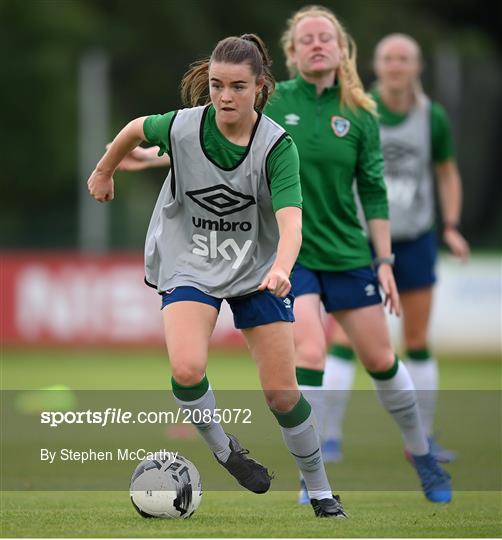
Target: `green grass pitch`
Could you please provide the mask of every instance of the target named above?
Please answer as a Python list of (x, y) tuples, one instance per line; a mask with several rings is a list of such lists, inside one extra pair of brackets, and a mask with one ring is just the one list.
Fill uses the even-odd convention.
[[(434, 505), (427, 502), (420, 491), (341, 491), (342, 500), (350, 518), (346, 520), (316, 520), (310, 507), (299, 507), (296, 503), (296, 491), (274, 491), (259, 496), (243, 491), (205, 491), (199, 509), (190, 520), (144, 520), (133, 509), (127, 492), (111, 491), (82, 492), (40, 491), (1, 491), (1, 537), (498, 537), (502, 536), (502, 497), (500, 491), (456, 491), (451, 505)], [(1, 358), (1, 386), (3, 390), (40, 388), (57, 384), (66, 385), (73, 389), (170, 389), (170, 375), (165, 354), (155, 350), (12, 350), (3, 350)], [(501, 367), (497, 355), (459, 358), (440, 357), (441, 387), (448, 390), (501, 390)], [(213, 352), (207, 374), (215, 389), (254, 389), (259, 388), (254, 364), (243, 352)], [(340, 467), (340, 480), (345, 476), (361, 477), (361, 469), (348, 459)], [(362, 369), (358, 368), (356, 383), (357, 389), (371, 389), (371, 382)], [(387, 467), (386, 457), (367, 449), (367, 459), (383, 460)], [(329, 471), (336, 491), (337, 466), (330, 466)], [(399, 460), (395, 467), (405, 467)], [(399, 439), (394, 444), (399, 449)]]

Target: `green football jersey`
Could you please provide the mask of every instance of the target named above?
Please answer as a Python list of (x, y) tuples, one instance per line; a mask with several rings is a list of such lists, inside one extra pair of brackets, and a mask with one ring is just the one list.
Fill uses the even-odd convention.
[(340, 88), (336, 84), (317, 96), (315, 86), (299, 77), (280, 83), (265, 110), (266, 114), (286, 129), (297, 146), (300, 158), (300, 175), (303, 199), (303, 241), (298, 261), (308, 268), (316, 270), (344, 271), (369, 265), (372, 261), (367, 237), (359, 220), (353, 187), (355, 179), (366, 219), (388, 219), (388, 205), (383, 173), (383, 159), (380, 146), (378, 122), (376, 117), (367, 111), (360, 108), (353, 110), (340, 106)]

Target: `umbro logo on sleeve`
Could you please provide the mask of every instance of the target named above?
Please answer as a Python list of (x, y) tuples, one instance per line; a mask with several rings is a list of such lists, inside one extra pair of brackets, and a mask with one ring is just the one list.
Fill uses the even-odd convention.
[(297, 114), (293, 113), (292, 113), (285, 115), (284, 122), (287, 125), (298, 125), (300, 118)]

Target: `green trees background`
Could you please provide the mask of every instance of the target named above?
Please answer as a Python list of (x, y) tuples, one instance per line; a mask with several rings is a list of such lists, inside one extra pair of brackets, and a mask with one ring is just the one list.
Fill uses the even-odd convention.
[[(76, 248), (78, 236), (78, 185), (86, 180), (78, 172), (78, 69), (83, 54), (96, 48), (108, 54), (110, 69), (110, 106), (109, 139), (128, 121), (137, 116), (171, 110), (180, 107), (178, 84), (189, 63), (208, 54), (219, 38), (254, 31), (264, 38), (274, 59), (274, 72), (279, 81), (287, 76), (278, 42), (286, 20), (296, 9), (307, 3), (293, 0), (255, 0), (251, 2), (207, 0), (0, 0), (1, 154), (0, 240), (2, 248)], [(360, 73), (366, 85), (372, 83), (371, 58), (374, 45), (386, 33), (400, 31), (413, 35), (422, 44), (426, 63), (424, 82), (425, 90), (445, 105), (451, 116), (466, 195), (463, 229), (476, 247), (500, 248), (502, 232), (502, 186), (499, 159), (502, 135), (502, 83), (500, 22), (502, 8), (482, 9), (469, 0), (341, 0), (323, 2), (337, 13), (358, 44)], [(165, 174), (160, 168), (147, 173), (116, 173), (117, 196), (111, 207), (110, 246), (117, 248), (141, 248), (149, 216)], [(445, 90), (444, 57), (459, 76), (453, 94)]]

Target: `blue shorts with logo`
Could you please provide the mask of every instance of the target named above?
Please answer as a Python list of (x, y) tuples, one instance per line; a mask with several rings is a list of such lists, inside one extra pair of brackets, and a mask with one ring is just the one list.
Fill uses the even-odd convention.
[(311, 270), (296, 262), (291, 276), (292, 290), (295, 297), (307, 294), (319, 294), (325, 309), (329, 313), (340, 310), (353, 309), (382, 303), (379, 291), (378, 278), (371, 267), (364, 267), (346, 271), (327, 271)]
[[(225, 299), (232, 310), (235, 327), (240, 330), (280, 321), (294, 322), (293, 306), (294, 302), (294, 295), (290, 292), (285, 298), (280, 298), (266, 290), (252, 293), (247, 295)], [(223, 300), (207, 294), (191, 286), (180, 286), (162, 294), (162, 309), (166, 306), (175, 302), (186, 301), (193, 301), (211, 305), (219, 311)]]
[(436, 281), (435, 267), (437, 258), (437, 241), (435, 231), (429, 231), (416, 239), (407, 241), (393, 241), (392, 245), (392, 249), (395, 255), (394, 274), (398, 290), (404, 291), (423, 288), (432, 286)]

